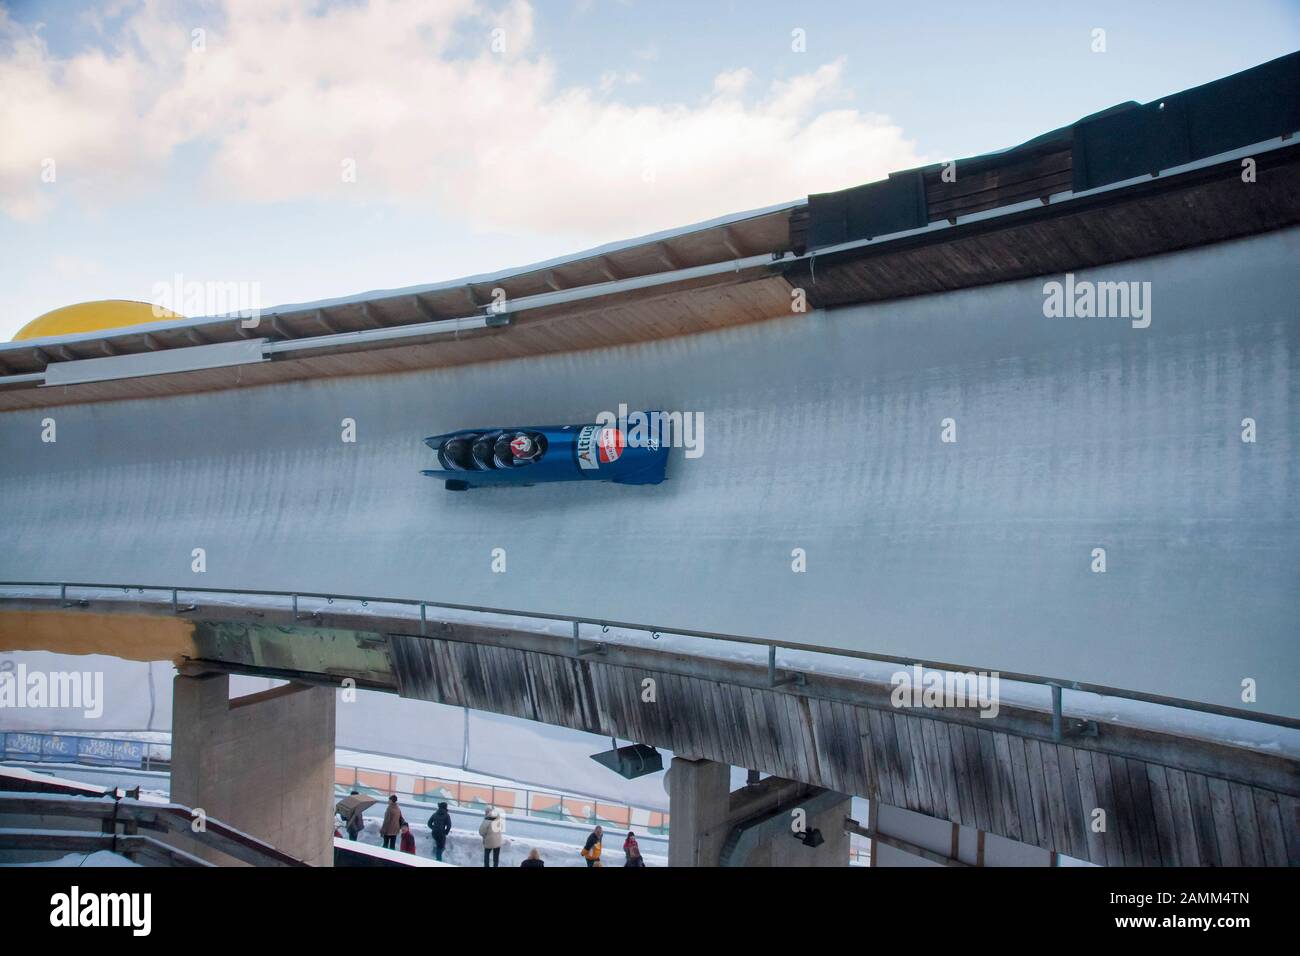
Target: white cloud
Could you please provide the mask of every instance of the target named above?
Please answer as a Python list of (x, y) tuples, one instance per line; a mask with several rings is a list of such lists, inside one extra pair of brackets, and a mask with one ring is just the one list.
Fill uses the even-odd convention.
[[(183, 23), (150, 2), (128, 17), (114, 47), (60, 59), (49, 52), (41, 38), (0, 17), (0, 207), (14, 218), (38, 218), (55, 203), (122, 200), (164, 174), (178, 147), (193, 143), (207, 147), (205, 183), (222, 200), (264, 202), (305, 199), (414, 203), (476, 228), (606, 238), (628, 235), (867, 181), (922, 160), (889, 119), (849, 108), (839, 61), (761, 89), (750, 69), (719, 70), (710, 93), (692, 104), (630, 105), (617, 100), (617, 87), (640, 80), (636, 73), (612, 71), (594, 87), (559, 87), (551, 59), (533, 48), (533, 8), (523, 0), (492, 8), (474, 0), (375, 0), (320, 9), (305, 0), (226, 0), (223, 16), (211, 24)], [(40, 182), (40, 162), (48, 156), (57, 160), (58, 183)], [(191, 52), (191, 29), (206, 29), (206, 52)], [(342, 181), (343, 161), (356, 161), (356, 183)], [(495, 29), (504, 30), (505, 53), (491, 50)]]

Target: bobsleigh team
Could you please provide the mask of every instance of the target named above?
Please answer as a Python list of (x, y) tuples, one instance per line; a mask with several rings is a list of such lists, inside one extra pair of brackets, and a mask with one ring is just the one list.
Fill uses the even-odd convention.
[(504, 469), (521, 467), (540, 459), (545, 450), (542, 436), (520, 431), (495, 431), (476, 436), (459, 436), (447, 440), (440, 449), (445, 464), (450, 470), (467, 471)]

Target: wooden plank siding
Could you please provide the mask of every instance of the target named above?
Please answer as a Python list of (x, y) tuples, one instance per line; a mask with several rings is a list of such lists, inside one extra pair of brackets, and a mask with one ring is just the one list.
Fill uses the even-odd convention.
[[(938, 710), (902, 710), (813, 695), (804, 688), (744, 685), (640, 666), (514, 647), (490, 647), (470, 642), (392, 634), (388, 635), (397, 691), (403, 696), (537, 720), (744, 767), (883, 802), (1103, 865), (1299, 865), (1300, 775), (1288, 766), (1296, 790), (1282, 793), (1235, 778), (1228, 766), (1221, 777), (1119, 753), (1106, 753), (1099, 739), (1059, 742), (958, 721)], [(655, 701), (642, 700), (642, 681), (654, 680)]]
[(924, 175), (929, 222), (1014, 204), (1029, 199), (1037, 199), (1072, 189), (1072, 149), (1067, 145), (1007, 160), (974, 172), (968, 172), (959, 161), (952, 168), (949, 181), (944, 181), (944, 167), (928, 170)]
[[(1239, 165), (1234, 161), (1187, 176), (1163, 178), (1113, 195), (1035, 207), (992, 220), (963, 222), (931, 234), (921, 234), (868, 246), (817, 255), (815, 274), (807, 260), (793, 261), (786, 271), (791, 284), (807, 290), (809, 303), (820, 309), (1079, 270), (1285, 227), (1300, 221), (1300, 149), (1290, 147), (1267, 158), (1267, 189), (1241, 191)], [(1036, 198), (1059, 189), (1069, 178), (1063, 170), (1051, 171), (1049, 161), (1044, 174), (1014, 184), (1011, 192), (998, 188), (961, 194), (976, 182), (958, 171), (957, 182), (926, 186), (932, 201), (940, 185), (952, 191), (950, 198), (931, 204), (931, 219), (968, 215), (985, 207), (984, 202), (1002, 203)]]
[[(595, 299), (558, 304), (516, 313), (508, 326), (426, 336), (404, 341), (324, 348), (300, 353), (284, 353), (273, 361), (46, 388), (6, 389), (0, 392), (0, 410), (128, 399), (146, 399), (323, 378), (376, 374), (390, 374), (615, 347), (725, 329), (791, 315), (791, 287), (774, 264), (658, 287), (615, 293)], [(406, 323), (385, 321), (384, 328)]]

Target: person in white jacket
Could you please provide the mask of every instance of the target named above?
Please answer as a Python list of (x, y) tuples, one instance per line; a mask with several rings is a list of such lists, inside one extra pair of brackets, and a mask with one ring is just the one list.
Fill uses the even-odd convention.
[(500, 850), (503, 842), (505, 827), (504, 818), (496, 808), (489, 806), (485, 812), (484, 818), (479, 827), (479, 833), (483, 841), (484, 855), (484, 867), (499, 867)]

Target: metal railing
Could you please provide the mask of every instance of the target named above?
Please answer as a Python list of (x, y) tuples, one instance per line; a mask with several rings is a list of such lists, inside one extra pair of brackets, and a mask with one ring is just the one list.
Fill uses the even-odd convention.
[(89, 767), (105, 767), (151, 771), (169, 771), (171, 764), (171, 744), (135, 739), (19, 731), (0, 732), (0, 759), (36, 763), (71, 763)]
[[(575, 657), (602, 651), (600, 644), (583, 648), (581, 627), (599, 628), (602, 634), (612, 629), (645, 632), (656, 640), (664, 634), (730, 643), (762, 646), (768, 649), (767, 675), (770, 687), (804, 683), (805, 675), (790, 669), (781, 677), (776, 654), (781, 650), (828, 655), (841, 658), (963, 673), (989, 669), (938, 661), (809, 644), (796, 644), (766, 638), (588, 617), (427, 600), (323, 592), (85, 582), (0, 581), (0, 588), (58, 588), (61, 606), (88, 605), (88, 600), (69, 601), (70, 589), (155, 593), (169, 596), (173, 612), (180, 614), (197, 610), (197, 604), (181, 604), (179, 596), (200, 594), (291, 599), (294, 621), (303, 620), (298, 607), (300, 598), (358, 602), (363, 606), (387, 604), (418, 610), (420, 636), (428, 636), (428, 608), (572, 624), (572, 650)], [(1206, 713), (1247, 721), (1300, 729), (1299, 719), (1062, 678), (999, 670), (1000, 679), (1050, 688), (1053, 737), (1059, 740), (1064, 733), (1063, 691), (1068, 690), (1148, 703), (1175, 709)], [(0, 601), (31, 599), (29, 595), (19, 596), (0, 594)]]
[(667, 835), (670, 814), (619, 802), (555, 791), (533, 789), (529, 787), (486, 784), (354, 766), (336, 766), (335, 791), (340, 798), (353, 789), (368, 795), (396, 794), (429, 805), (431, 811), (440, 800), (459, 808), (481, 811), (492, 805), (506, 815), (566, 821), (592, 826), (598, 824), (614, 830), (635, 830), (656, 835)]
[[(371, 768), (359, 765), (335, 765), (335, 791), (340, 798), (353, 789), (370, 794), (397, 794), (434, 807), (441, 800), (456, 807), (480, 811), (493, 805), (507, 815), (556, 820), (667, 835), (670, 815), (663, 811), (563, 791), (481, 783)], [(89, 768), (106, 768), (165, 772), (171, 769), (171, 744), (137, 739), (21, 731), (0, 732), (0, 760), (33, 763), (75, 764)]]

